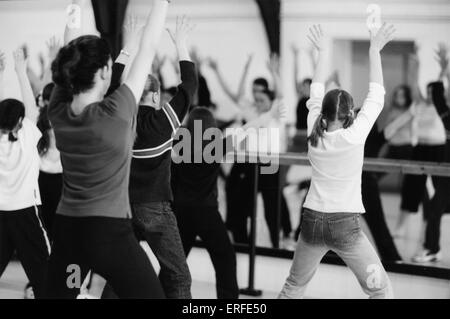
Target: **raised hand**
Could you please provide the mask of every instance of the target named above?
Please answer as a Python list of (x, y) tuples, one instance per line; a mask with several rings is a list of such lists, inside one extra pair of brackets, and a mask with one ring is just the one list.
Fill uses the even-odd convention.
[(176, 46), (183, 45), (185, 45), (187, 41), (188, 36), (195, 26), (194, 25), (190, 23), (189, 19), (184, 15), (181, 17), (177, 17), (176, 22), (176, 26), (175, 31), (170, 31), (172, 30), (168, 29), (167, 30), (172, 40)]
[(446, 71), (448, 67), (449, 63), (448, 51), (448, 47), (443, 43), (439, 43), (438, 47), (435, 51), (435, 58), (437, 62), (438, 62), (440, 66), (442, 71)]
[(125, 47), (127, 50), (131, 50), (135, 49), (138, 45), (142, 35), (143, 29), (143, 24), (139, 22), (139, 20), (137, 16), (132, 14), (130, 14), (127, 18), (124, 25), (123, 30), (126, 41)]
[(25, 52), (24, 52), (23, 48), (20, 48), (13, 52), (13, 54), (15, 65), (15, 71), (18, 73), (26, 73), (27, 67), (27, 60), (25, 56)]
[(391, 41), (393, 39), (393, 35), (396, 31), (394, 26), (392, 24), (388, 25), (385, 21), (377, 32), (373, 31), (375, 30), (369, 30), (370, 34), (370, 49), (372, 50), (381, 51), (387, 43)]
[(1, 51), (0, 52), (0, 74), (1, 74), (5, 71), (6, 67), (6, 58), (5, 54)]
[(56, 57), (61, 47), (61, 42), (54, 36), (53, 35), (46, 43), (46, 44), (48, 51), (48, 55), (51, 61), (53, 61)]
[(179, 60), (191, 61), (191, 55), (192, 57), (192, 61), (197, 64), (198, 68), (200, 65), (200, 61), (196, 53), (190, 54), (187, 47), (187, 40), (188, 36), (195, 26), (191, 24), (186, 16), (177, 17), (175, 31), (167, 30), (170, 36), (176, 47), (178, 55)]
[(326, 42), (325, 35), (320, 24), (316, 25), (312, 25), (314, 26), (309, 28), (309, 35), (307, 36), (313, 45), (318, 51), (322, 51), (324, 50), (326, 46)]

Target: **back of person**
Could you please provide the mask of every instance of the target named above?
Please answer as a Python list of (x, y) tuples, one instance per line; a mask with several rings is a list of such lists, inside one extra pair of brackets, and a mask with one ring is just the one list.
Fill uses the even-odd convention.
[(39, 155), (36, 147), (41, 135), (35, 124), (31, 122), (28, 118), (24, 118), (22, 122), (22, 128), (18, 131), (17, 142), (10, 142), (7, 134), (0, 135), (0, 211), (14, 211), (41, 204), (38, 183), (37, 183), (39, 172)]
[[(363, 212), (364, 208), (360, 198), (356, 195), (361, 193), (361, 174), (364, 156), (364, 144), (351, 144), (345, 138), (345, 130), (325, 133), (322, 144), (318, 147), (314, 148), (309, 147), (308, 155), (312, 166), (312, 179), (311, 188), (309, 192), (305, 203), (305, 207), (310, 206), (319, 205), (323, 208), (315, 208), (320, 211), (331, 212), (339, 212), (348, 211), (348, 207), (353, 212)], [(332, 197), (328, 194), (334, 194)]]
[(217, 182), (220, 170), (220, 163), (213, 163), (209, 164), (204, 162), (200, 163), (176, 163), (172, 162), (172, 186), (174, 197), (174, 202), (176, 205), (191, 206), (218, 206), (218, 197)]
[[(317, 125), (322, 125), (321, 134), (315, 146), (310, 143), (308, 153), (312, 168), (312, 182), (304, 207), (326, 213), (339, 212), (361, 213), (365, 211), (361, 196), (361, 178), (364, 155), (364, 147), (367, 137), (382, 109), (384, 104), (384, 87), (371, 82), (368, 95), (358, 115), (353, 120), (353, 101), (350, 95), (342, 90), (331, 90), (324, 98), (324, 89), (323, 84), (313, 83), (311, 89), (311, 98), (308, 102), (311, 117), (308, 122), (308, 132), (310, 137), (316, 129)], [(316, 116), (323, 104), (325, 109), (327, 104), (334, 109), (332, 116), (341, 118), (344, 122), (343, 128), (328, 132), (323, 123), (325, 115)], [(335, 102), (339, 104), (336, 111)], [(321, 113), (327, 113), (323, 109)]]
[(416, 104), (417, 114), (417, 127), (419, 144), (424, 145), (442, 145), (446, 143), (446, 133), (445, 128), (441, 119), (434, 106), (432, 105), (428, 105), (424, 102)]
[(63, 175), (64, 179), (63, 195), (57, 214), (72, 216), (101, 216), (121, 218), (126, 218), (130, 212), (127, 188), (129, 177), (132, 147), (133, 148), (136, 109), (134, 96), (127, 85), (123, 85), (103, 101), (87, 106), (81, 114), (75, 115), (72, 110), (70, 102), (63, 88), (57, 87), (50, 103), (49, 114), (55, 133), (58, 148), (61, 154), (61, 159), (64, 169)]

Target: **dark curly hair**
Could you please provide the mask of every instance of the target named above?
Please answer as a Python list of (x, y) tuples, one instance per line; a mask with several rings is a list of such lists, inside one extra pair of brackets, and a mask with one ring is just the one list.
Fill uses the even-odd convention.
[(69, 90), (74, 94), (78, 94), (86, 91), (90, 89), (94, 86), (94, 78), (97, 71), (107, 65), (111, 57), (111, 52), (108, 43), (103, 39), (97, 36), (87, 35), (75, 39), (61, 49), (52, 64), (52, 75), (54, 83)]

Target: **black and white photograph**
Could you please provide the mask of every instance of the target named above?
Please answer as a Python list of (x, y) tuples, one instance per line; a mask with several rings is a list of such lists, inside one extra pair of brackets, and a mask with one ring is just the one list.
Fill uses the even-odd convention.
[(131, 300), (154, 299), (146, 306), (169, 310), (175, 318), (276, 318), (283, 310), (294, 311), (301, 303), (315, 300), (315, 308), (328, 300), (388, 299), (393, 300), (450, 299), (450, 0), (0, 0), (0, 299), (77, 300), (125, 299)]

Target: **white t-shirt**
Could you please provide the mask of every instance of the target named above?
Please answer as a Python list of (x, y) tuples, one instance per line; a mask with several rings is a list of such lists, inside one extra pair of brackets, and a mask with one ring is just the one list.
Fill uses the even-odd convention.
[[(383, 108), (385, 91), (383, 87), (376, 83), (370, 83), (368, 95), (354, 122), (350, 127), (330, 132), (326, 132), (315, 148), (309, 145), (308, 154), (312, 169), (312, 176), (311, 185), (305, 201), (304, 207), (324, 213), (364, 213), (365, 209), (362, 202), (361, 187), (361, 179), (364, 156), (364, 147), (366, 139)], [(308, 137), (310, 135), (314, 124), (321, 111), (322, 102), (324, 95), (324, 84), (314, 82), (311, 86), (311, 96), (307, 104), (309, 111), (307, 122)]]
[(0, 211), (11, 211), (24, 209), (33, 206), (41, 204), (38, 182), (40, 160), (37, 148), (37, 144), (41, 136), (41, 133), (35, 124), (26, 118), (23, 121), (23, 126), (18, 132), (18, 139), (15, 143), (8, 140), (8, 135), (4, 134), (0, 136)]
[(415, 104), (416, 110), (416, 116), (415, 118), (417, 122), (416, 124), (418, 132), (418, 140), (419, 144), (424, 145), (444, 145), (446, 142), (446, 131), (443, 123), (434, 105), (427, 105), (425, 102)]

